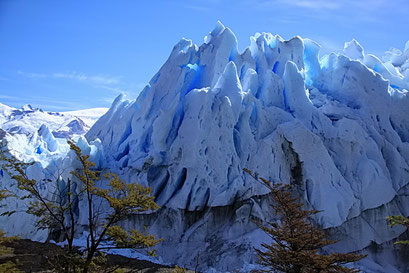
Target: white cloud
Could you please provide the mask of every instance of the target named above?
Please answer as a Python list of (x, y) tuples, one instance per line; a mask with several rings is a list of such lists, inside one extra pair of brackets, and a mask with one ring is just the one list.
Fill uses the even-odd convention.
[(4, 99), (11, 100), (18, 99), (21, 97), (14, 96), (4, 95), (0, 95), (0, 99)]
[(247, 3), (257, 7), (264, 8), (269, 8), (288, 7), (308, 9), (315, 10), (334, 10), (338, 9), (343, 5), (338, 1), (315, 0), (257, 0), (252, 3), (247, 1)]
[(222, 5), (224, 5), (224, 1), (218, 0), (192, 0), (190, 1), (181, 1), (180, 0), (179, 5), (184, 8), (189, 9), (200, 12), (211, 12)]
[(63, 73), (54, 73), (50, 75), (51, 77), (56, 78), (70, 79), (72, 80), (88, 82), (96, 84), (112, 85), (119, 84), (120, 82), (120, 78), (122, 77), (115, 77), (104, 75), (87, 75), (84, 73), (77, 72), (73, 71), (75, 72)]
[(311, 9), (315, 9), (334, 10), (338, 9), (341, 7), (340, 2), (333, 1), (319, 0), (301, 0), (297, 1), (291, 0), (292, 1), (286, 0), (288, 1), (277, 1), (283, 3), (281, 4), (286, 4), (293, 5), (299, 7)]
[(19, 70), (18, 69), (17, 74), (18, 74), (25, 77), (30, 78), (46, 78), (50, 75), (39, 73), (34, 73), (26, 72)]
[[(122, 76), (114, 76), (98, 74), (96, 75), (91, 75), (80, 72), (73, 71), (69, 72), (41, 73), (26, 72), (19, 70), (17, 74), (27, 78), (39, 80), (53, 79), (58, 80), (67, 80), (77, 82), (89, 86), (93, 88), (102, 89), (110, 91), (109, 94), (104, 94), (107, 96), (102, 98), (102, 101), (111, 103), (115, 97), (121, 93), (125, 93), (129, 98), (136, 98), (139, 93), (145, 87), (146, 83), (133, 83), (125, 82)], [(48, 101), (45, 103), (50, 103), (55, 105), (59, 107), (60, 101)], [(38, 100), (42, 98), (36, 97), (35, 100)], [(6, 99), (12, 99), (11, 97), (9, 98), (3, 98)], [(2, 98), (0, 95), (0, 99)]]
[(201, 12), (207, 12), (211, 11), (211, 8), (206, 6), (198, 5), (188, 5), (184, 7), (186, 7), (186, 8)]
[(88, 85), (94, 88), (100, 88), (111, 91), (116, 94), (123, 92), (128, 84), (124, 83), (121, 79), (124, 77), (120, 76), (114, 76), (98, 74), (96, 75), (91, 75), (80, 72), (73, 71), (69, 72), (65, 72), (45, 73), (39, 73), (27, 72), (19, 70), (17, 74), (27, 78), (34, 79), (47, 79), (68, 80)]
[(119, 76), (115, 77), (106, 75), (88, 75), (84, 73), (74, 71), (61, 73), (62, 72), (53, 73), (49, 74), (41, 73), (25, 72), (20, 70), (16, 73), (28, 78), (39, 79), (44, 78), (67, 79), (95, 84), (113, 85), (120, 84), (120, 79), (123, 78)]
[(88, 104), (82, 100), (77, 100), (72, 101), (60, 100), (55, 98), (36, 96), (25, 96), (23, 99), (22, 96), (18, 96), (0, 95), (0, 99), (3, 100), (6, 105), (10, 105), (18, 108), (27, 103), (37, 108), (40, 108), (47, 111), (52, 111), (58, 109), (59, 111), (63, 110), (84, 109), (88, 107)]
[(311, 17), (323, 16), (338, 16), (342, 14), (345, 16), (352, 16), (357, 17), (354, 19), (359, 19), (367, 21), (374, 20), (373, 17), (375, 17), (379, 14), (385, 14), (385, 10), (393, 11), (395, 13), (403, 13), (409, 11), (409, 5), (407, 4), (407, 0), (396, 0), (392, 1), (388, 0), (362, 0), (358, 1), (354, 0), (281, 0), (254, 0), (250, 1), (246, 0), (242, 0), (242, 3), (258, 8), (272, 8), (270, 9), (291, 8), (296, 9), (299, 11), (305, 11), (305, 14)]

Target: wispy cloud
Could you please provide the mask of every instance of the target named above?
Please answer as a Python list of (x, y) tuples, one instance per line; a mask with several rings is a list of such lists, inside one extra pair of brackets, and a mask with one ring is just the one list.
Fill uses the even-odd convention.
[(95, 88), (99, 88), (111, 91), (114, 93), (127, 92), (131, 92), (130, 90), (138, 92), (143, 89), (146, 83), (129, 83), (125, 81), (123, 76), (115, 76), (99, 74), (95, 75), (91, 75), (81, 72), (72, 71), (70, 72), (39, 73), (35, 72), (29, 72), (18, 70), (17, 74), (24, 77), (32, 79), (53, 79), (68, 80), (89, 85)]
[(14, 100), (19, 98), (21, 97), (14, 96), (4, 95), (0, 95), (0, 99)]
[[(363, 0), (361, 1), (351, 0), (333, 1), (327, 0), (255, 0), (258, 5), (269, 6), (277, 6), (282, 5), (287, 6), (300, 7), (308, 9), (333, 10), (358, 7), (371, 10), (378, 8), (384, 5), (389, 5), (392, 3), (387, 0)], [(398, 0), (396, 1), (402, 1)]]
[(299, 7), (316, 10), (318, 9), (321, 10), (336, 10), (340, 8), (341, 8), (341, 6), (340, 2), (324, 0), (298, 0), (300, 1), (294, 0), (276, 0), (271, 2), (278, 4), (290, 5), (294, 6)]
[(393, 1), (387, 0), (360, 0), (362, 1), (350, 0), (335, 1), (325, 0), (254, 0), (250, 1), (246, 0), (242, 0), (242, 3), (246, 3), (257, 8), (268, 8), (272, 9), (289, 8), (293, 8), (306, 13), (303, 14), (311, 17), (326, 16), (324, 17), (333, 16), (348, 15), (350, 19), (367, 20), (371, 20), (375, 17), (376, 13), (380, 14), (385, 12), (385, 9), (392, 10), (396, 13), (402, 13), (408, 11), (407, 0), (397, 0)]
[(120, 83), (120, 78), (122, 77), (115, 77), (103, 75), (87, 75), (83, 73), (75, 72), (71, 72), (69, 73), (54, 73), (53, 72), (52, 77), (57, 78), (62, 78), (80, 81), (91, 82), (97, 84), (111, 85)]
[(15, 107), (19, 108), (22, 104), (30, 104), (35, 107), (47, 110), (48, 111), (56, 111), (56, 110), (60, 111), (64, 110), (83, 109), (90, 107), (84, 100), (73, 101), (61, 100), (54, 98), (38, 96), (28, 96), (24, 97), (24, 99), (20, 96), (0, 95), (0, 99), (3, 100), (5, 104)]
[(115, 77), (106, 75), (88, 75), (84, 73), (75, 71), (62, 73), (62, 72), (53, 73), (49, 74), (41, 73), (25, 72), (20, 70), (16, 73), (25, 77), (36, 79), (47, 78), (64, 79), (68, 79), (82, 82), (86, 82), (94, 84), (113, 85), (119, 84), (122, 77), (120, 76)]
[(207, 6), (199, 5), (189, 5), (185, 6), (186, 8), (194, 10), (201, 12), (207, 12), (211, 11), (211, 8)]
[[(132, 83), (125, 81), (123, 76), (115, 76), (99, 74), (91, 75), (85, 73), (73, 71), (69, 72), (40, 73), (36, 72), (29, 72), (18, 70), (17, 74), (23, 77), (39, 81), (52, 80), (66, 80), (82, 84), (95, 89), (101, 89), (109, 91), (108, 93), (101, 93), (101, 98), (96, 98), (96, 99), (106, 103), (106, 102), (111, 103), (115, 97), (121, 93), (125, 93), (130, 98), (135, 98), (144, 87), (146, 83)], [(65, 102), (57, 101), (59, 100), (52, 101), (46, 98), (35, 97), (34, 100), (38, 102), (39, 108), (41, 104), (46, 105), (50, 103), (61, 109), (72, 109), (72, 105), (64, 106)], [(16, 98), (8, 97), (3, 99), (0, 95), (0, 99), (14, 100)], [(76, 101), (75, 104), (79, 104)]]
[(38, 79), (36, 78), (45, 78), (49, 77), (49, 75), (40, 73), (36, 73), (26, 72), (19, 70), (18, 69), (17, 74), (28, 78)]
[(222, 4), (223, 1), (217, 0), (195, 0), (191, 1), (181, 1), (179, 4), (183, 7), (187, 9), (189, 9), (201, 12), (212, 12), (218, 5)]

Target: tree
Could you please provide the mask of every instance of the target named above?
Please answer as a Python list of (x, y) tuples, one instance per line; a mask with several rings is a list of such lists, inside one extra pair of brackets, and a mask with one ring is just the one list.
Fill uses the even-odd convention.
[[(151, 188), (142, 186), (136, 183), (126, 183), (115, 174), (111, 172), (103, 173), (95, 168), (96, 164), (90, 161), (90, 155), (83, 155), (81, 149), (72, 142), (68, 141), (70, 148), (75, 154), (81, 167), (71, 172), (74, 179), (65, 181), (61, 179), (37, 181), (28, 177), (26, 171), (27, 167), (33, 164), (21, 162), (12, 156), (2, 156), (2, 160), (6, 162), (3, 166), (17, 183), (18, 189), (27, 194), (22, 199), (30, 198), (30, 203), (26, 212), (37, 217), (37, 228), (62, 232), (63, 241), (67, 241), (66, 256), (62, 261), (63, 265), (59, 270), (65, 272), (81, 272), (86, 273), (92, 271), (97, 264), (103, 263), (103, 250), (115, 248), (152, 248), (162, 240), (150, 235), (147, 231), (143, 232), (133, 229), (129, 231), (125, 230), (118, 224), (132, 214), (159, 209), (153, 198)], [(76, 226), (79, 216), (76, 210), (80, 201), (85, 201), (87, 205), (86, 209), (89, 232), (85, 251), (80, 252), (74, 247), (73, 242), (76, 235)], [(53, 182), (53, 192), (45, 192), (39, 189)], [(149, 250), (148, 255), (155, 255), (155, 250)], [(101, 206), (110, 209), (102, 211)], [(102, 178), (105, 178), (106, 184)]]
[[(388, 223), (391, 228), (396, 225), (401, 225), (407, 227), (405, 228), (409, 228), (409, 218), (405, 217), (401, 215), (393, 215), (395, 216), (390, 216), (386, 217)], [(403, 240), (393, 243), (396, 244), (409, 244), (409, 240)]]
[(336, 242), (326, 239), (325, 233), (320, 229), (312, 224), (309, 218), (313, 215), (320, 212), (316, 210), (303, 210), (303, 204), (299, 202), (297, 198), (293, 197), (290, 190), (292, 186), (279, 184), (274, 185), (269, 181), (252, 173), (249, 169), (243, 169), (249, 174), (258, 181), (262, 183), (270, 190), (273, 200), (272, 209), (281, 219), (277, 222), (271, 222), (266, 226), (261, 226), (261, 228), (272, 240), (270, 244), (262, 243), (263, 250), (257, 249), (258, 263), (263, 266), (270, 269), (255, 271), (258, 272), (273, 272), (277, 271), (289, 273), (337, 272), (360, 272), (358, 270), (343, 266), (348, 263), (357, 261), (367, 256), (353, 253), (342, 254), (340, 253), (320, 254), (321, 249), (326, 246)]

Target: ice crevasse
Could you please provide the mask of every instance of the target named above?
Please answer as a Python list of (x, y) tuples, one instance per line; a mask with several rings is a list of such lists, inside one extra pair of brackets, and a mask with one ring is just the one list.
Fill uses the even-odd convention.
[[(191, 251), (202, 252), (203, 268), (213, 267), (220, 271), (226, 271), (242, 264), (255, 262), (252, 247), (260, 243), (262, 236), (249, 218), (269, 219), (271, 213), (263, 198), (267, 190), (242, 171), (246, 168), (273, 182), (296, 184), (307, 206), (323, 212), (316, 215), (316, 221), (341, 241), (334, 246), (337, 250), (350, 251), (361, 250), (369, 252), (373, 262), (367, 272), (382, 272), (386, 265), (379, 261), (379, 253), (388, 253), (390, 270), (403, 270), (407, 267), (388, 244), (402, 233), (403, 229), (386, 227), (385, 216), (396, 214), (408, 215), (409, 201), (406, 196), (409, 180), (409, 102), (407, 94), (409, 87), (409, 49), (407, 45), (403, 53), (394, 49), (381, 59), (366, 53), (356, 40), (346, 43), (344, 53), (319, 56), (320, 46), (313, 41), (296, 36), (289, 40), (267, 33), (258, 33), (250, 39), (250, 45), (242, 52), (238, 51), (237, 39), (230, 29), (219, 23), (199, 47), (186, 39), (180, 40), (173, 49), (167, 61), (135, 100), (127, 100), (122, 95), (116, 98), (108, 112), (100, 118), (80, 141), (94, 156), (101, 168), (108, 167), (120, 173), (123, 178), (130, 181), (136, 181), (152, 187), (161, 211), (150, 220), (151, 228), (165, 238), (170, 237), (171, 244), (159, 246), (159, 253), (170, 262), (195, 264), (195, 256)], [(58, 150), (58, 143), (47, 137), (47, 131), (44, 127), (39, 134), (44, 138), (51, 153)], [(211, 243), (216, 237), (228, 245), (215, 250)], [(175, 241), (181, 246), (179, 250), (170, 249)], [(229, 257), (229, 253), (241, 254), (240, 258)], [(138, 225), (130, 220), (128, 225)], [(375, 244), (378, 250), (371, 252)], [(218, 259), (210, 261), (212, 255)]]

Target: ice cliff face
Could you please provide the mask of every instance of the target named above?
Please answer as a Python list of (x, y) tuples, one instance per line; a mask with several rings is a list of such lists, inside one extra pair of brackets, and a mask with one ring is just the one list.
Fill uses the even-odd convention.
[(243, 268), (243, 263), (254, 263), (253, 247), (266, 239), (250, 219), (266, 220), (271, 219), (266, 189), (244, 174), (242, 169), (247, 168), (274, 182), (291, 183), (297, 186), (307, 206), (321, 211), (315, 220), (341, 241), (333, 247), (342, 251), (361, 250), (371, 255), (363, 265), (366, 272), (405, 271), (409, 267), (394, 251), (390, 242), (402, 233), (403, 229), (386, 227), (385, 216), (396, 214), (409, 215), (407, 193), (409, 178), (409, 101), (406, 93), (409, 88), (409, 47), (403, 53), (392, 49), (382, 60), (372, 55), (367, 55), (356, 40), (346, 43), (343, 54), (332, 54), (319, 58), (320, 46), (311, 40), (295, 37), (287, 41), (267, 33), (257, 34), (251, 38), (251, 45), (243, 52), (239, 52), (234, 34), (219, 23), (200, 47), (183, 38), (174, 48), (169, 58), (135, 101), (126, 100), (121, 96), (116, 99), (107, 113), (100, 118), (81, 141), (85, 148), (91, 140), (96, 146), (87, 149), (99, 155), (94, 157), (102, 167), (108, 167), (122, 174), (123, 178), (153, 187), (157, 202), (163, 209), (152, 215), (138, 215), (123, 224), (127, 226), (147, 225), (156, 233), (165, 239), (158, 251), (166, 261), (193, 267), (198, 260), (201, 271), (213, 267), (220, 271), (225, 271)]

